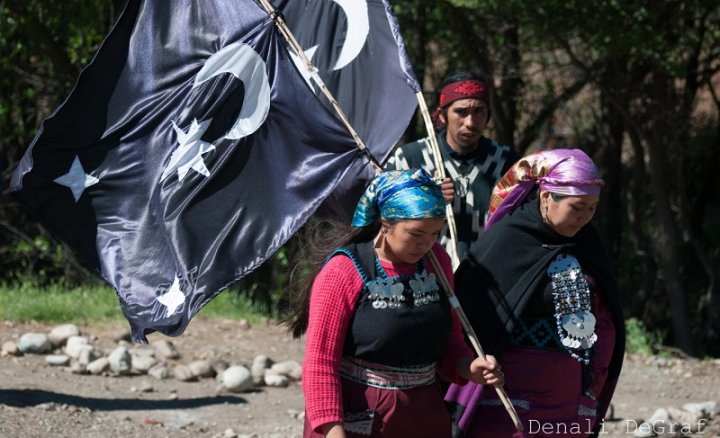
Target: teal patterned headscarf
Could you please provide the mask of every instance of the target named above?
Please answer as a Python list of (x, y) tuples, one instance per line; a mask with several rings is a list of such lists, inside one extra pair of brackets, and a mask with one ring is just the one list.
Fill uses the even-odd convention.
[(445, 217), (445, 202), (441, 189), (425, 170), (414, 170), (390, 171), (379, 174), (373, 179), (358, 203), (351, 225), (357, 227), (367, 226), (374, 223), (380, 218), (401, 220), (406, 219), (419, 219)]

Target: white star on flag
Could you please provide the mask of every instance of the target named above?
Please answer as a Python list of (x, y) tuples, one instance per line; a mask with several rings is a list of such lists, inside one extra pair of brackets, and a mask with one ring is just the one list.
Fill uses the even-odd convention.
[[(298, 55), (292, 50), (288, 46), (288, 51), (294, 64), (310, 88), (315, 92), (315, 87), (314, 87), (312, 78), (313, 74), (308, 69), (308, 67)], [(311, 61), (316, 51), (318, 46), (314, 46), (304, 50), (304, 52), (308, 60)], [(312, 67), (315, 75), (317, 75), (318, 70), (314, 67)]]
[(157, 299), (160, 303), (167, 307), (167, 317), (168, 317), (175, 313), (178, 308), (185, 302), (185, 296), (181, 290), (180, 285), (179, 278), (176, 276), (174, 281), (168, 291), (162, 295), (158, 296)]
[(179, 181), (182, 181), (189, 171), (191, 169), (207, 177), (210, 173), (203, 160), (202, 155), (215, 149), (215, 146), (200, 139), (210, 125), (211, 119), (198, 123), (195, 118), (186, 133), (173, 122), (173, 128), (177, 135), (177, 139), (179, 144), (176, 150), (172, 153), (170, 161), (164, 170), (160, 181), (164, 180), (176, 171), (178, 176)]
[(99, 179), (91, 175), (85, 173), (85, 171), (77, 155), (76, 155), (72, 164), (68, 172), (54, 180), (57, 184), (65, 186), (71, 189), (76, 203), (77, 202), (86, 188), (98, 183)]

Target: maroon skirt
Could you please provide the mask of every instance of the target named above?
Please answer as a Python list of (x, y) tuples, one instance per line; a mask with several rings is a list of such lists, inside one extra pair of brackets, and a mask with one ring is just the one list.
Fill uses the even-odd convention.
[[(408, 389), (381, 389), (342, 378), (342, 385), (344, 418), (344, 426), (347, 437), (438, 438), (451, 438), (451, 420), (443, 400), (443, 396), (440, 386), (437, 382)], [(323, 433), (312, 431), (306, 416), (304, 432), (304, 438), (323, 438)]]

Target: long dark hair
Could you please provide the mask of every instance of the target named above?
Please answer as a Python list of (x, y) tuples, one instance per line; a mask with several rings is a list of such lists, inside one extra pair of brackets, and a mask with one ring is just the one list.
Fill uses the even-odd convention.
[(352, 243), (366, 242), (371, 240), (379, 233), (381, 225), (379, 221), (374, 224), (364, 227), (355, 227), (328, 220), (312, 220), (298, 235), (299, 249), (293, 262), (287, 293), (289, 304), (289, 310), (287, 316), (281, 320), (287, 325), (295, 338), (302, 336), (307, 330), (308, 322), (310, 295), (313, 282), (318, 273), (325, 263), (328, 256), (337, 248)]

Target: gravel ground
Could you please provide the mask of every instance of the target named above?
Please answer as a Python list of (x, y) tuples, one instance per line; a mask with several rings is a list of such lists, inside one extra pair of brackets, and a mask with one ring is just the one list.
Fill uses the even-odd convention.
[[(180, 437), (250, 437), (261, 438), (301, 436), (303, 423), (303, 400), (300, 382), (292, 382), (285, 388), (260, 387), (251, 392), (235, 394), (219, 390), (217, 382), (210, 378), (192, 382), (181, 382), (174, 379), (157, 380), (146, 375), (118, 377), (73, 374), (67, 368), (47, 365), (43, 355), (0, 357), (0, 437), (136, 437), (141, 438)], [(681, 408), (685, 403), (715, 400), (720, 402), (720, 361), (628, 356), (613, 404), (613, 418), (606, 422), (605, 437), (630, 437), (637, 426), (660, 408)], [(197, 319), (192, 322), (184, 335), (174, 339), (152, 334), (149, 340), (170, 339), (181, 354), (178, 363), (219, 356), (229, 363), (250, 366), (254, 357), (264, 354), (276, 362), (290, 360), (303, 361), (303, 341), (291, 339), (284, 328), (269, 323), (249, 326), (232, 321)], [(102, 350), (111, 351), (116, 344), (114, 340), (126, 327), (119, 325), (112, 327), (80, 327), (82, 334), (91, 338), (91, 343)], [(0, 342), (15, 341), (25, 332), (49, 332), (53, 326), (34, 324), (15, 324), (0, 322)], [(720, 415), (716, 415), (697, 437), (720, 437)]]

